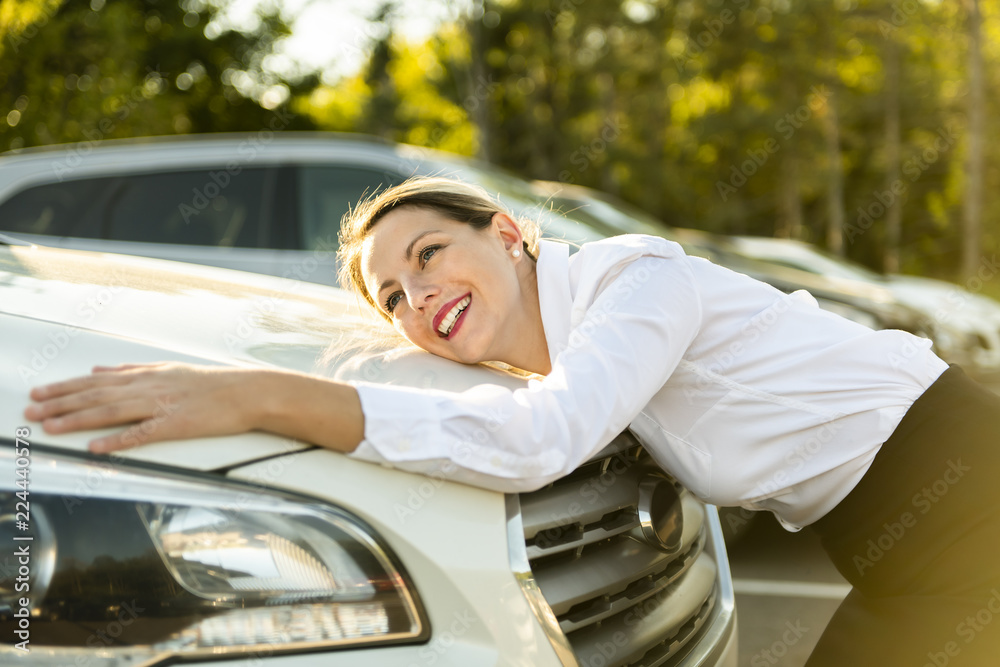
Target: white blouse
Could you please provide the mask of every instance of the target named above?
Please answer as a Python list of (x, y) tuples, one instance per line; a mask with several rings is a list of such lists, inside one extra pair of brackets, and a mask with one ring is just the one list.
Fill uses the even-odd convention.
[(542, 240), (536, 271), (542, 319), (553, 371), (517, 390), (486, 384), (458, 393), (356, 382), (365, 418), (365, 439), (351, 456), (505, 492), (531, 491), (571, 472), (628, 426), (656, 462), (704, 501), (719, 505), (771, 510), (786, 528), (794, 531), (821, 518), (854, 488), (910, 405), (947, 367), (925, 339), (897, 330), (875, 331), (819, 308), (808, 292), (785, 294), (771, 286), (683, 252), (679, 245), (656, 236), (624, 235), (586, 244), (570, 258), (568, 245)]

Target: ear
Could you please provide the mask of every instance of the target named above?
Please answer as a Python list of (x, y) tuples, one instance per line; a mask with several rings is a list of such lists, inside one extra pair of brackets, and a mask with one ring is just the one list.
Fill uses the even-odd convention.
[(492, 220), (493, 226), (504, 245), (505, 252), (510, 252), (514, 249), (521, 249), (523, 242), (523, 235), (519, 226), (513, 218), (503, 212), (498, 212), (493, 215)]

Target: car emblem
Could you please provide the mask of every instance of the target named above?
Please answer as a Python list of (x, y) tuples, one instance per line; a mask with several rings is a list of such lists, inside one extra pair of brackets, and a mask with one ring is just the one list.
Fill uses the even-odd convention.
[(677, 554), (680, 550), (683, 531), (683, 516), (682, 503), (677, 490), (671, 480), (659, 474), (648, 474), (640, 480), (639, 490), (638, 516), (643, 536), (647, 544), (668, 554)]

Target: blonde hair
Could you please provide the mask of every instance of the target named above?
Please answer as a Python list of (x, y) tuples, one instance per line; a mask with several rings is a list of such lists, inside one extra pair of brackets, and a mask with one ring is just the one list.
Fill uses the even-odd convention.
[(363, 243), (377, 223), (389, 212), (406, 206), (434, 210), (453, 221), (468, 224), (479, 231), (489, 227), (495, 213), (503, 213), (513, 218), (522, 232), (524, 251), (533, 260), (537, 255), (540, 232), (538, 224), (530, 219), (516, 216), (496, 198), (491, 197), (482, 187), (455, 180), (439, 177), (416, 177), (364, 199), (343, 218), (340, 231), (338, 257), (340, 267), (338, 276), (341, 285), (363, 297), (368, 304), (387, 321), (392, 321), (377, 304), (365, 285), (361, 270), (361, 254)]

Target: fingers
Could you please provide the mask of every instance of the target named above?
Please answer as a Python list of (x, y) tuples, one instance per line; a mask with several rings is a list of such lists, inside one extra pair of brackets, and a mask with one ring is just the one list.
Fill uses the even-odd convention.
[(158, 363), (135, 364), (120, 364), (116, 366), (95, 366), (91, 369), (93, 373), (98, 373), (115, 372), (138, 369), (159, 367), (160, 366), (166, 365), (166, 362), (156, 362)]
[(89, 452), (98, 453), (108, 453), (133, 448), (143, 444), (169, 439), (169, 434), (158, 433), (162, 417), (154, 416), (130, 427), (123, 431), (92, 440), (88, 445)]
[(149, 401), (138, 399), (130, 399), (98, 404), (84, 408), (76, 408), (70, 411), (59, 413), (55, 416), (41, 419), (43, 428), (47, 433), (54, 434), (83, 430), (89, 430), (131, 423), (148, 418), (153, 412)]
[(124, 373), (131, 370), (155, 368), (166, 364), (123, 364), (116, 367), (96, 367), (92, 375), (79, 377), (35, 388), (29, 394), (37, 402), (28, 406), (24, 411), (24, 416), (28, 419), (41, 422), (46, 432), (54, 434), (130, 423), (149, 417), (154, 407), (146, 391), (132, 383), (137, 379), (136, 373)]
[(71, 379), (35, 388), (30, 393), (35, 402), (24, 410), (25, 418), (40, 422), (47, 433), (56, 434), (127, 425), (125, 430), (93, 440), (88, 446), (92, 452), (108, 452), (135, 447), (144, 443), (245, 431), (252, 427), (239, 407), (246, 404), (245, 400), (233, 401), (244, 376), (238, 370), (212, 371), (191, 365), (167, 362), (155, 364), (124, 364), (117, 366), (95, 366), (91, 375)]
[(95, 387), (124, 384), (130, 381), (129, 376), (110, 373), (100, 373), (71, 379), (33, 388), (28, 395), (35, 401), (45, 401), (69, 394), (81, 392)]
[(120, 387), (107, 385), (103, 386), (99, 384), (95, 386), (91, 383), (77, 390), (53, 396), (30, 406), (25, 410), (25, 416), (30, 419), (37, 420), (59, 417), (67, 413), (81, 410), (105, 404), (113, 403), (128, 397), (127, 390)]

